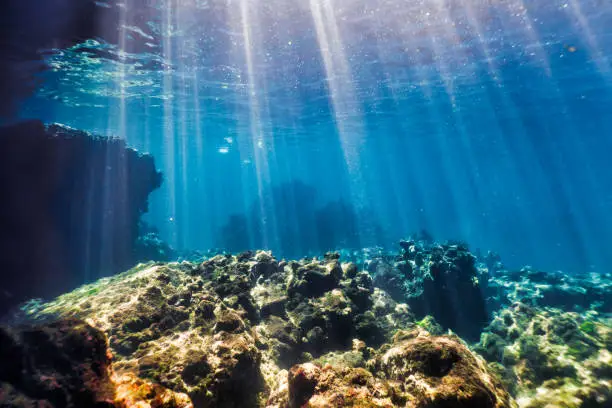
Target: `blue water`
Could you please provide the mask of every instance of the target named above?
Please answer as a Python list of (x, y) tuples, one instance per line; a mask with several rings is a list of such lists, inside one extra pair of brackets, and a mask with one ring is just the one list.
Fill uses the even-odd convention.
[(508, 266), (533, 265), (540, 268), (570, 271), (607, 270), (612, 262), (612, 172), (609, 165), (612, 148), (612, 4), (603, 1), (439, 0), (403, 1), (396, 0), (226, 1), (101, 2), (99, 5), (119, 13), (123, 25), (108, 27), (109, 39), (95, 38), (68, 49), (48, 50), (44, 55), (52, 70), (40, 74), (41, 89), (22, 106), (21, 117), (36, 117), (99, 133), (123, 136), (134, 147), (153, 154), (165, 178), (162, 188), (153, 194), (147, 218), (175, 248), (204, 250), (217, 247), (236, 250), (266, 246), (285, 256), (302, 256), (334, 248), (391, 245), (398, 239), (423, 229), (437, 239), (465, 239), (472, 249), (497, 251)]

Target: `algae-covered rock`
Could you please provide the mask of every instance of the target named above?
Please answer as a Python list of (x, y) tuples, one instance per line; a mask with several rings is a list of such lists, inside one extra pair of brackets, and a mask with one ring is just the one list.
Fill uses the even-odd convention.
[(372, 358), (363, 367), (352, 364), (348, 354), (358, 354), (358, 350), (339, 356), (328, 356), (313, 363), (300, 364), (283, 373), (285, 377), (271, 393), (267, 403), (268, 408), (317, 407), (405, 407), (422, 408), (445, 407), (513, 407), (514, 403), (494, 373), (488, 369), (484, 361), (475, 355), (457, 339), (445, 336), (441, 337), (430, 336), (425, 331), (407, 331), (396, 337), (395, 343), (385, 345), (377, 351), (371, 350)]
[[(122, 274), (83, 287), (32, 309), (32, 315), (41, 319), (86, 321), (94, 330), (107, 336), (113, 359), (106, 362), (109, 374), (107, 403), (117, 406), (194, 407), (460, 407), (512, 407), (539, 408), (608, 407), (611, 400), (612, 334), (609, 317), (593, 309), (577, 312), (517, 303), (496, 311), (473, 351), (456, 334), (443, 335), (447, 327), (434, 315), (424, 315), (417, 321), (409, 305), (397, 302), (354, 264), (343, 263), (334, 252), (321, 259), (311, 258), (298, 261), (277, 261), (269, 252), (259, 251), (233, 255), (217, 255), (201, 263), (146, 264)], [(457, 246), (425, 253), (405, 245), (403, 273), (416, 275), (435, 252), (442, 257), (437, 260), (452, 268), (466, 261), (464, 266), (449, 273), (463, 274), (471, 263)], [(39, 396), (25, 393), (15, 381), (2, 383), (3, 395), (24, 403), (40, 401)], [(0, 373), (18, 369), (10, 364), (0, 365)], [(4, 337), (7, 353), (19, 355)]]
[(406, 406), (415, 407), (512, 407), (511, 399), (501, 382), (487, 367), (484, 361), (476, 356), (464, 345), (458, 339), (446, 336), (430, 336), (420, 334), (416, 337), (396, 342), (378, 358), (377, 363), (388, 380), (401, 384), (399, 388), (406, 401)]
[(612, 404), (612, 358), (610, 344), (605, 342), (612, 331), (609, 319), (593, 313), (584, 315), (574, 312), (567, 312), (551, 308), (544, 309), (517, 303), (500, 311), (488, 327), (475, 349), (493, 364), (497, 364), (507, 386), (515, 396), (520, 406), (529, 408), (552, 407), (606, 407)]
[(581, 311), (594, 310), (600, 313), (612, 313), (612, 273), (579, 273), (569, 274), (558, 271), (554, 272), (545, 272), (528, 266), (517, 270), (496, 270), (495, 274), (490, 277), (487, 290), (490, 305), (494, 310), (518, 302), (533, 306), (552, 307), (569, 311)]
[(395, 394), (388, 384), (383, 380), (375, 378), (370, 372), (362, 368), (336, 367), (330, 365), (320, 366), (310, 363), (293, 366), (288, 374), (286, 382), (282, 384), (279, 390), (274, 391), (266, 406), (270, 408), (290, 408), (309, 407), (313, 408), (334, 407), (370, 407), (391, 408), (397, 406), (403, 406), (401, 399), (394, 400)]
[[(259, 365), (261, 354), (250, 331), (249, 307), (234, 299), (239, 295), (249, 296), (250, 285), (246, 285), (246, 293), (239, 293), (237, 288), (245, 287), (238, 273), (230, 275), (218, 273), (219, 279), (204, 282), (198, 272), (199, 268), (186, 268), (177, 263), (164, 266), (145, 266), (97, 283), (96, 290), (91, 290), (92, 285), (63, 296), (48, 304), (40, 313), (64, 316), (75, 316), (88, 321), (97, 328), (108, 334), (110, 347), (115, 356), (114, 368), (119, 374), (134, 373), (140, 378), (160, 385), (173, 392), (187, 394), (195, 407), (231, 407), (254, 406), (263, 385)], [(219, 297), (219, 292), (227, 296), (223, 299)]]

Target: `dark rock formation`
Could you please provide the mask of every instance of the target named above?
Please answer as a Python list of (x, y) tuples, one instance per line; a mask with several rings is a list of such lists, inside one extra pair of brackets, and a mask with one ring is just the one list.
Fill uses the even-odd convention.
[(452, 243), (438, 244), (422, 240), (416, 241), (400, 241), (401, 251), (392, 264), (384, 258), (375, 261), (375, 284), (385, 290), (398, 301), (407, 303), (419, 319), (431, 314), (444, 328), (449, 328), (462, 336), (472, 340), (478, 340), (482, 328), (487, 324), (488, 316), (483, 291), (486, 286), (487, 277), (481, 278), (480, 273), (476, 266), (476, 259), (469, 251), (465, 245)]
[(129, 268), (139, 256), (136, 252), (141, 245), (137, 244), (140, 215), (147, 210), (148, 195), (161, 184), (161, 174), (156, 171), (152, 157), (140, 154), (126, 146), (125, 141), (115, 138), (102, 138), (58, 125), (44, 126), (40, 121), (30, 121), (0, 128), (0, 190), (3, 198), (0, 202), (0, 269), (3, 275), (0, 296), (0, 314), (6, 312), (9, 307), (29, 298), (57, 295), (85, 282)]
[(110, 356), (107, 352), (106, 339), (104, 334), (83, 322), (75, 319), (67, 319), (39, 326), (16, 329), (0, 328), (0, 406), (7, 407), (39, 406), (44, 407), (113, 407), (114, 388), (110, 378)]
[(259, 198), (253, 201), (246, 214), (232, 214), (217, 233), (218, 239), (217, 245), (225, 250), (232, 252), (244, 251), (250, 248), (266, 248), (287, 259), (295, 259), (341, 248), (356, 250), (364, 245), (372, 245), (386, 241), (384, 230), (379, 224), (375, 215), (367, 208), (355, 208), (351, 203), (341, 200), (328, 202), (322, 205), (318, 204), (318, 193), (315, 187), (295, 179), (266, 189)]

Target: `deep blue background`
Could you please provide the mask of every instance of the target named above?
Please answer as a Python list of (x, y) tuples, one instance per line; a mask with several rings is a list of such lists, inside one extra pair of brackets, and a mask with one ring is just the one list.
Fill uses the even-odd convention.
[[(608, 271), (612, 260), (612, 173), (609, 166), (612, 143), (611, 86), (612, 6), (600, 1), (433, 2), (369, 1), (300, 3), (280, 0), (269, 2), (211, 2), (209, 8), (197, 9), (188, 1), (148, 8), (133, 1), (123, 17), (126, 26), (138, 27), (143, 35), (130, 30), (123, 41), (117, 40), (118, 22), (107, 22), (108, 43), (49, 55), (55, 69), (41, 74), (42, 90), (22, 105), (21, 116), (61, 122), (78, 128), (125, 137), (131, 145), (152, 153), (165, 175), (164, 187), (153, 195), (148, 218), (171, 244), (180, 248), (202, 249), (231, 244), (232, 249), (261, 245), (291, 256), (317, 252), (332, 246), (387, 244), (424, 228), (437, 239), (463, 239), (473, 248), (498, 251), (509, 266), (528, 264), (547, 269)], [(128, 59), (106, 51), (119, 48), (131, 53)], [(298, 179), (302, 184), (281, 191), (278, 187)], [(236, 223), (226, 226), (232, 214)]]

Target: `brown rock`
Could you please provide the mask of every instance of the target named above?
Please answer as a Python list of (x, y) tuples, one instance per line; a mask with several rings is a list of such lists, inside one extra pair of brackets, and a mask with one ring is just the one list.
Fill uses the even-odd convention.
[(512, 407), (510, 397), (494, 374), (488, 371), (483, 360), (477, 357), (464, 345), (454, 338), (446, 336), (421, 336), (411, 339), (405, 340), (395, 344), (378, 359), (380, 367), (390, 381), (399, 383), (407, 402), (407, 407), (422, 408), (444, 407), (463, 408), (497, 408)]

